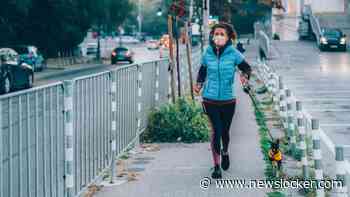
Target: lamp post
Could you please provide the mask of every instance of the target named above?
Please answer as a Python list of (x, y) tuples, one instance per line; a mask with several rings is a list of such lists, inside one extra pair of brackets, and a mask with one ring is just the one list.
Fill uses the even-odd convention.
[(138, 14), (137, 18), (138, 22), (138, 36), (141, 36), (142, 30), (142, 0), (138, 0)]
[(203, 0), (203, 38), (204, 36), (203, 41), (204, 46), (207, 46), (209, 43), (209, 22), (210, 10), (210, 6), (209, 1), (211, 0)]
[(162, 16), (163, 12), (162, 14), (162, 11), (160, 7), (157, 12), (157, 16)]

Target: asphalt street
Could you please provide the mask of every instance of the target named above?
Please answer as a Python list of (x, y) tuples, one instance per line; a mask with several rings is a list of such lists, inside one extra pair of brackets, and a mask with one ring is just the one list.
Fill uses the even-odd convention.
[[(350, 52), (344, 52), (333, 51), (325, 52), (320, 52), (315, 42), (309, 41), (298, 41), (295, 35), (296, 33), (290, 25), (297, 24), (295, 19), (287, 18), (286, 21), (277, 23), (281, 34), (282, 41), (273, 41), (273, 50), (277, 52), (277, 57), (268, 62), (283, 78), (287, 87), (291, 89), (298, 99), (302, 100), (304, 108), (315, 118), (320, 119), (321, 126), (325, 132), (335, 144), (340, 144), (349, 145), (350, 133), (350, 66)], [(283, 25), (290, 26), (285, 29), (285, 34), (283, 31)]]
[[(73, 66), (68, 66), (64, 69), (61, 70), (57, 69), (48, 69), (42, 72), (35, 73), (35, 81), (34, 86), (38, 86), (47, 84), (59, 81), (67, 80), (86, 75), (94, 74), (105, 71), (114, 69), (119, 66), (129, 64), (126, 62), (121, 62), (116, 65), (106, 64), (79, 65)], [(135, 63), (137, 63), (159, 59), (159, 50), (148, 50), (145, 44), (140, 44), (127, 45), (127, 47), (133, 50), (135, 54)], [(114, 45), (108, 45), (108, 47), (112, 47)]]

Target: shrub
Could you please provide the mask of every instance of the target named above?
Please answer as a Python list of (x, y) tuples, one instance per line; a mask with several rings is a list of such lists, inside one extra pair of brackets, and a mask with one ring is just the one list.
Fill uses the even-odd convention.
[(148, 121), (148, 126), (146, 130), (141, 137), (142, 141), (147, 142), (177, 142), (179, 141), (188, 143), (208, 141), (209, 137), (209, 133), (208, 122), (207, 116), (203, 112), (201, 106), (197, 103), (187, 99), (180, 98), (173, 104), (167, 104), (153, 111), (149, 114)]

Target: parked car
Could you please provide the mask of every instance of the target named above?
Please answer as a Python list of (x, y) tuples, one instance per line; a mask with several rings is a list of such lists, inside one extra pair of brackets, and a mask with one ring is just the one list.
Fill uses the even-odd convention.
[(11, 48), (15, 50), (19, 55), (19, 62), (23, 62), (33, 67), (34, 71), (42, 71), (46, 66), (46, 62), (43, 56), (35, 46), (25, 45), (14, 45), (16, 46), (12, 46), (8, 47)]
[(152, 50), (160, 49), (159, 48), (159, 44), (160, 45), (158, 40), (148, 40), (146, 44), (147, 48), (147, 49)]
[(346, 36), (340, 29), (330, 28), (323, 28), (322, 30), (322, 34), (321, 34), (319, 47), (321, 51), (323, 51), (327, 49), (338, 49), (342, 51), (346, 51), (347, 49), (347, 43)]
[(139, 42), (141, 41), (136, 38), (132, 36), (118, 36), (120, 37), (116, 37), (116, 41), (119, 42), (121, 42), (125, 44), (136, 44), (141, 43)]
[(34, 72), (33, 67), (26, 63), (18, 60), (19, 56), (15, 50), (8, 48), (1, 48), (0, 51), (0, 94), (4, 94), (15, 90), (27, 88), (32, 88), (34, 81)]
[(116, 64), (117, 62), (124, 61), (128, 61), (129, 63), (133, 63), (134, 61), (134, 52), (131, 50), (125, 47), (117, 47), (112, 51), (111, 58), (111, 64)]
[(86, 57), (90, 58), (91, 59), (95, 59), (97, 57), (98, 49), (98, 45), (95, 43), (88, 43), (86, 49)]

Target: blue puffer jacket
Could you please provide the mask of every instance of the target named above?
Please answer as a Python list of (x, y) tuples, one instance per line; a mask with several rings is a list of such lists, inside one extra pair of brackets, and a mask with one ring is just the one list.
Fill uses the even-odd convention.
[(226, 46), (221, 55), (216, 55), (211, 45), (207, 48), (202, 57), (202, 65), (207, 66), (207, 79), (204, 85), (203, 93), (202, 97), (208, 99), (221, 101), (228, 100), (235, 98), (234, 84), (235, 74), (236, 69), (237, 65), (243, 62), (244, 56), (235, 48), (231, 44)]

